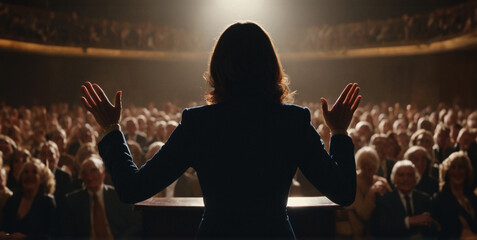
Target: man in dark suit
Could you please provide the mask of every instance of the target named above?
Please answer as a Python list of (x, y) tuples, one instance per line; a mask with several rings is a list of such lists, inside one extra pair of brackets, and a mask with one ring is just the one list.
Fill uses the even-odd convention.
[(138, 212), (134, 211), (132, 205), (120, 202), (113, 187), (108, 185), (103, 184), (105, 176), (105, 169), (102, 160), (97, 156), (91, 156), (82, 163), (80, 175), (84, 183), (84, 189), (75, 191), (67, 195), (67, 208), (64, 216), (65, 230), (64, 237), (96, 239), (136, 238), (140, 237), (141, 227), (141, 220)]
[(413, 163), (408, 160), (401, 160), (396, 163), (393, 168), (391, 174), (391, 181), (395, 186), (395, 190), (384, 195), (377, 199), (375, 210), (373, 214), (372, 221), (373, 234), (378, 238), (424, 238), (432, 236), (438, 227), (437, 222), (431, 218), (429, 211), (431, 200), (430, 196), (414, 189), (416, 185), (419, 175)]

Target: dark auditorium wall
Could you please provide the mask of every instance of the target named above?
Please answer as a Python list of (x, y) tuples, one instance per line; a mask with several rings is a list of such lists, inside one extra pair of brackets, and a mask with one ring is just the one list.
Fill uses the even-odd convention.
[[(100, 83), (111, 96), (117, 88), (124, 90), (124, 104), (146, 105), (150, 100), (158, 103), (169, 100), (184, 104), (188, 101), (200, 101), (206, 88), (202, 75), (207, 68), (207, 60), (187, 61), (171, 61), (57, 57), (7, 52), (0, 52), (0, 100), (10, 105), (30, 105), (34, 103), (47, 104), (61, 101), (79, 104), (80, 90), (79, 86), (86, 80)], [(449, 103), (458, 98), (463, 106), (477, 107), (477, 51), (462, 51), (457, 52), (418, 56), (319, 60), (282, 60), (286, 73), (290, 76), (292, 89), (298, 92), (297, 101), (318, 101), (321, 96), (329, 97), (336, 96), (347, 82), (357, 82), (361, 84), (364, 101), (379, 102), (383, 101), (407, 103), (414, 102), (422, 106), (429, 104), (436, 104), (441, 101)]]

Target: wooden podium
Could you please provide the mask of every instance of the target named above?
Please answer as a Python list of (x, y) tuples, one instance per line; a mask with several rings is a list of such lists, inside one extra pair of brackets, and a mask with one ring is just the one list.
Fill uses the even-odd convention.
[[(162, 239), (194, 239), (196, 233), (202, 216), (204, 206), (203, 199), (199, 197), (183, 198), (158, 198), (154, 197), (136, 204), (136, 208), (142, 211), (144, 232), (145, 238)], [(288, 200), (288, 214), (297, 238), (302, 239), (333, 238), (335, 229), (334, 212), (339, 206), (335, 204), (325, 197), (290, 197)]]

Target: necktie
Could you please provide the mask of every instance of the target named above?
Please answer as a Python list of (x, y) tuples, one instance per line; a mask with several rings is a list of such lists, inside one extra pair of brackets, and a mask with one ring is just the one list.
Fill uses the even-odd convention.
[(410, 198), (408, 195), (405, 195), (406, 206), (406, 210), (407, 216), (412, 216), (412, 211), (411, 207)]
[(107, 239), (108, 237), (107, 230), (107, 226), (104, 211), (102, 206), (96, 194), (94, 194), (93, 197), (93, 225), (94, 235), (96, 239)]

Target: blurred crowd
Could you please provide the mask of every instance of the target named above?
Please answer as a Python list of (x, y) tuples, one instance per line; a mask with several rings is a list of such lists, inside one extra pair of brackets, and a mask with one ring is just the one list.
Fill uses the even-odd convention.
[[(102, 19), (80, 16), (75, 12), (68, 13), (48, 11), (35, 8), (3, 3), (0, 3), (0, 38), (53, 45), (81, 47), (85, 49), (89, 47), (102, 48), (141, 50), (170, 51), (194, 51), (203, 48), (202, 38), (181, 28), (176, 28), (163, 25), (162, 26), (154, 25), (149, 22), (141, 23), (136, 23), (110, 19)], [(210, 47), (210, 41), (206, 43)]]
[[(137, 23), (111, 19), (103, 19), (81, 16), (74, 12), (70, 13), (56, 12), (10, 4), (0, 3), (0, 38), (54, 45), (79, 47), (86, 49), (90, 47), (99, 48), (159, 51), (209, 51), (213, 40), (197, 32), (164, 25), (160, 26), (147, 22)], [(281, 51), (321, 51), (342, 50), (358, 48), (430, 43), (435, 41), (444, 40), (475, 31), (477, 22), (477, 0), (447, 8), (438, 9), (431, 12), (411, 15), (405, 14), (401, 17), (382, 20), (369, 20), (362, 22), (349, 23), (333, 25), (323, 24), (301, 29), (294, 29), (286, 39), (276, 39)]]
[[(357, 170), (357, 194), (354, 204), (336, 211), (336, 235), (342, 237), (364, 238), (415, 237), (477, 237), (477, 198), (474, 192), (477, 185), (476, 175), (477, 165), (477, 110), (443, 105), (419, 109), (412, 104), (406, 105), (381, 103), (364, 105), (356, 111), (348, 132), (355, 146)], [(12, 107), (2, 103), (0, 107), (0, 158), (2, 167), (0, 173), (0, 238), (32, 236), (41, 238), (54, 236), (112, 238), (141, 236), (140, 212), (132, 210), (132, 206), (119, 201), (97, 149), (100, 130), (92, 115), (83, 108), (62, 103), (49, 106)], [(181, 119), (182, 106), (168, 102), (158, 107), (152, 102), (146, 107), (127, 106), (122, 110), (121, 125), (134, 161), (139, 168), (162, 147)], [(198, 197), (202, 196), (196, 172), (191, 167), (178, 180), (156, 195), (158, 197)], [(322, 138), (325, 149), (329, 149), (330, 131), (324, 121), (320, 103), (304, 103), (312, 112), (312, 123)], [(316, 196), (321, 195), (298, 170), (290, 190), (290, 196)], [(195, 107), (198, 103), (189, 103), (186, 107)]]
[(469, 2), (448, 8), (438, 9), (431, 12), (411, 15), (405, 14), (398, 18), (393, 18), (382, 20), (368, 20), (363, 22), (359, 22), (335, 25), (321, 24), (323, 25), (309, 27), (306, 31), (305, 35), (297, 38), (290, 42), (292, 49), (299, 51), (317, 51), (340, 50), (359, 48), (401, 45), (418, 44), (428, 44), (432, 42), (444, 40), (475, 31), (477, 23), (477, 1), (469, 1)]

